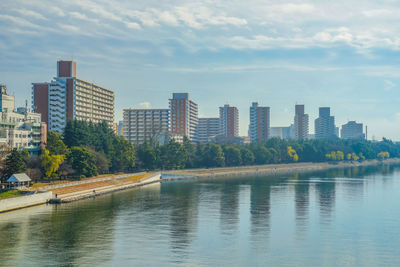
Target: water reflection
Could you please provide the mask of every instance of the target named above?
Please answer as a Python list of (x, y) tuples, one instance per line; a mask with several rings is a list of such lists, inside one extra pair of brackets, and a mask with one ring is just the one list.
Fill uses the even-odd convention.
[[(366, 167), (339, 169), (318, 172), (267, 177), (247, 177), (194, 181), (168, 182), (158, 186), (114, 194), (95, 199), (58, 206), (44, 206), (0, 215), (0, 265), (11, 266), (22, 266), (31, 264), (39, 266), (56, 265), (145, 265), (159, 266), (164, 265), (267, 265), (274, 266), (282, 263), (283, 255), (288, 255), (287, 265), (325, 265), (320, 255), (334, 255), (346, 262), (345, 256), (352, 255), (353, 262), (366, 263), (362, 259), (375, 252), (380, 254), (367, 259), (372, 263), (384, 262), (394, 266), (400, 262), (396, 248), (400, 247), (400, 242), (396, 237), (400, 235), (396, 227), (400, 222), (400, 214), (395, 203), (399, 203), (400, 179), (400, 170), (398, 166), (381, 165)], [(389, 207), (386, 211), (381, 206)]]
[(253, 237), (256, 237), (262, 233), (266, 234), (269, 230), (270, 226), (270, 214), (271, 182), (266, 179), (253, 179), (251, 185), (250, 198), (251, 232)]
[(239, 219), (239, 197), (240, 185), (237, 183), (232, 184), (231, 182), (223, 181), (219, 187), (220, 191), (220, 227), (223, 232), (229, 234), (233, 231), (237, 230), (237, 226)]
[(168, 201), (170, 213), (170, 225), (171, 247), (173, 252), (182, 254), (186, 253), (186, 249), (193, 239), (194, 238), (193, 234), (196, 230), (197, 222), (199, 195), (199, 187), (193, 182), (184, 182), (175, 187), (175, 183), (169, 184), (163, 184), (162, 186), (161, 193), (165, 192), (169, 197), (173, 198), (173, 201)]
[(295, 182), (294, 189), (295, 209), (297, 232), (299, 233), (303, 233), (306, 231), (307, 227), (308, 218), (309, 200), (309, 193), (310, 183), (304, 181), (300, 176), (301, 175), (296, 174), (294, 178)]

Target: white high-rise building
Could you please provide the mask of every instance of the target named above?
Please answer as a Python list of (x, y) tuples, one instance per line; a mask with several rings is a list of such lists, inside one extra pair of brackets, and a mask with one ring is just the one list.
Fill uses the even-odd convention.
[(169, 134), (170, 129), (170, 125), (169, 121), (170, 115), (170, 109), (124, 109), (123, 114), (123, 134), (124, 138), (133, 144), (137, 145), (146, 142), (158, 142), (161, 135)]
[(308, 114), (305, 114), (304, 110), (304, 105), (296, 105), (295, 107), (294, 128), (294, 139), (299, 140), (307, 139), (308, 138), (309, 130), (309, 118)]
[(199, 118), (196, 132), (196, 136), (197, 142), (202, 143), (206, 143), (208, 142), (210, 137), (214, 136), (219, 135), (220, 131), (220, 129), (219, 118)]

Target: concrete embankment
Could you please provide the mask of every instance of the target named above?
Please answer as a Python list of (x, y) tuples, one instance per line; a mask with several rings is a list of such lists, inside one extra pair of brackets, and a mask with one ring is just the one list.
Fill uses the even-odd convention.
[(53, 196), (52, 192), (46, 192), (42, 193), (38, 193), (30, 195), (23, 196), (12, 198), (0, 200), (0, 213), (3, 212), (19, 209), (32, 206), (43, 204), (50, 200)]
[(74, 192), (63, 194), (58, 194), (56, 198), (52, 198), (49, 203), (66, 203), (83, 199), (85, 199), (97, 196), (114, 192), (147, 185), (161, 182), (161, 174), (155, 174), (136, 182), (130, 182), (119, 184), (108, 185), (89, 189), (85, 190), (81, 190)]
[(46, 186), (40, 189), (46, 192), (0, 200), (0, 213), (47, 203), (65, 203), (87, 198), (123, 190), (131, 188), (153, 184), (161, 182), (160, 173), (136, 173), (97, 178), (92, 178), (88, 180)]
[(162, 181), (168, 181), (184, 179), (214, 178), (227, 177), (247, 176), (264, 175), (286, 174), (302, 172), (302, 173), (309, 172), (339, 168), (345, 168), (365, 166), (370, 166), (384, 164), (400, 164), (400, 159), (396, 158), (383, 161), (372, 160), (349, 162), (325, 163), (300, 163), (280, 164), (276, 164), (252, 166), (225, 168), (199, 169), (163, 172), (162, 177)]

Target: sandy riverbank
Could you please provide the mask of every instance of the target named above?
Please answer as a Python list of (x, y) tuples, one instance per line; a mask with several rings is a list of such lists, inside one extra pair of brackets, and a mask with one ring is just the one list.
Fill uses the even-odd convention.
[(338, 168), (344, 168), (364, 166), (370, 166), (384, 164), (400, 164), (400, 158), (394, 158), (382, 161), (376, 160), (368, 160), (360, 162), (357, 161), (353, 162), (344, 162), (330, 163), (326, 162), (320, 163), (299, 163), (279, 164), (275, 164), (251, 166), (224, 168), (200, 169), (183, 170), (173, 171), (166, 171), (161, 174), (167, 177), (162, 179), (163, 181), (168, 180), (175, 180), (193, 178), (193, 179), (204, 178), (234, 177), (236, 176), (259, 175), (265, 175), (284, 174), (300, 172), (310, 172)]

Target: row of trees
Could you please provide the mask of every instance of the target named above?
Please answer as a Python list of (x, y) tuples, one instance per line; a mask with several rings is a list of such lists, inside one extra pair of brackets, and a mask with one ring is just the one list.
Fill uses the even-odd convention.
[(380, 142), (374, 142), (362, 140), (308, 140), (300, 141), (272, 138), (262, 142), (242, 145), (194, 144), (186, 138), (182, 144), (176, 142), (172, 140), (167, 144), (159, 145), (155, 142), (149, 142), (135, 147), (123, 138), (115, 135), (105, 122), (96, 124), (89, 122), (72, 120), (68, 122), (63, 135), (49, 131), (46, 148), (41, 151), (41, 156), (31, 159), (26, 151), (9, 150), (5, 147), (0, 147), (0, 169), (2, 180), (6, 179), (14, 173), (26, 171), (32, 178), (37, 179), (43, 177), (49, 178), (76, 177), (87, 177), (105, 173), (129, 172), (136, 170), (199, 168), (269, 164), (274, 163), (307, 162), (337, 161), (344, 160), (385, 159), (390, 157), (400, 157), (400, 144), (384, 139)]
[(374, 142), (363, 140), (308, 140), (300, 141), (271, 138), (264, 142), (240, 145), (197, 144), (193, 144), (187, 139), (181, 144), (172, 141), (168, 144), (161, 146), (155, 143), (150, 142), (136, 147), (137, 162), (136, 164), (138, 169), (169, 169), (192, 168), (203, 168), (229, 166), (255, 165), (276, 163), (307, 162), (338, 161), (345, 160), (354, 161), (377, 158), (382, 159), (389, 158), (389, 155), (393, 157), (400, 157), (400, 144), (384, 139), (380, 142)]

